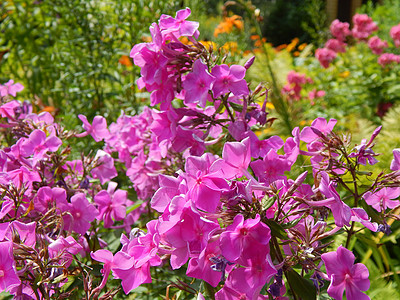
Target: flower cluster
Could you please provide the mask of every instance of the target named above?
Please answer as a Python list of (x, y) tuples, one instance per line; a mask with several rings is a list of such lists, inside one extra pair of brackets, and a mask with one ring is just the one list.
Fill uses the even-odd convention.
[[(330, 30), (331, 33), (334, 38), (327, 41), (324, 48), (317, 49), (315, 53), (316, 57), (324, 68), (328, 68), (331, 62), (337, 57), (337, 53), (345, 53), (347, 44), (345, 42), (349, 36), (353, 37), (356, 41), (367, 42), (369, 47), (374, 54), (379, 55), (378, 62), (380, 65), (385, 66), (394, 62), (399, 63), (396, 55), (392, 53), (383, 53), (384, 51), (389, 45), (387, 41), (381, 39), (377, 36), (370, 37), (373, 32), (379, 30), (377, 25), (367, 14), (356, 14), (353, 18), (353, 22), (354, 26), (350, 32), (349, 28), (349, 24), (345, 22), (340, 22), (339, 20), (335, 20), (331, 23)], [(396, 25), (391, 28), (390, 33), (396, 47), (400, 46), (400, 25)]]
[[(203, 298), (204, 292), (214, 299), (281, 299), (286, 296), (297, 298), (310, 298), (324, 292), (336, 299), (341, 299), (345, 290), (347, 299), (370, 299), (364, 292), (369, 288), (368, 269), (361, 263), (354, 264), (355, 256), (348, 248), (353, 237), (363, 230), (391, 232), (387, 220), (396, 218), (394, 210), (398, 205), (400, 181), (398, 149), (394, 150), (394, 158), (390, 173), (382, 172), (367, 184), (364, 176), (373, 176), (368, 172), (359, 172), (360, 167), (375, 164), (377, 155), (373, 150), (375, 139), (381, 128), (377, 128), (370, 138), (353, 147), (348, 136), (338, 134), (333, 130), (337, 120), (318, 118), (308, 127), (294, 129), (291, 136), (284, 140), (277, 135), (261, 140), (253, 131), (271, 122), (266, 111), (266, 98), (261, 107), (256, 102), (269, 94), (261, 84), (252, 90), (245, 79), (246, 71), (252, 65), (254, 57), (242, 65), (226, 65), (215, 53), (198, 42), (198, 23), (187, 20), (191, 11), (187, 8), (177, 12), (175, 17), (164, 15), (150, 27), (152, 41), (134, 46), (131, 53), (134, 63), (141, 68), (141, 76), (137, 84), (151, 93), (152, 108), (145, 107), (138, 116), (121, 115), (116, 122), (108, 126), (104, 117), (96, 116), (91, 123), (81, 114), (84, 132), (78, 133), (66, 131), (47, 113), (33, 114), (30, 106), (8, 98), (0, 106), (1, 116), (6, 119), (2, 126), (14, 139), (10, 145), (0, 150), (0, 187), (2, 205), (0, 212), (0, 289), (24, 299), (52, 299), (69, 298), (75, 290), (64, 290), (63, 286), (73, 278), (81, 277), (85, 298), (111, 299), (118, 290), (108, 289), (112, 277), (119, 280), (126, 294), (143, 284), (152, 282), (152, 268), (168, 266), (173, 270), (182, 269), (187, 277), (205, 281), (197, 291), (182, 280), (174, 286)], [(104, 141), (104, 148), (93, 157), (83, 155), (77, 160), (69, 160), (69, 140), (90, 135), (98, 142)], [(128, 199), (127, 191), (117, 189), (117, 183), (110, 181), (118, 175), (115, 165), (120, 166), (133, 185), (139, 200), (135, 205)], [(286, 89), (293, 98), (300, 97), (301, 86), (311, 81), (303, 75), (292, 72)], [(111, 231), (119, 228), (127, 231), (121, 235), (119, 247), (109, 247), (104, 240)], [(346, 244), (334, 250), (329, 244), (338, 232), (346, 236)], [(151, 212), (142, 220), (147, 225), (131, 229), (145, 209)], [(298, 160), (308, 161), (309, 169), (299, 173)], [(96, 275), (92, 267), (99, 262), (102, 266), (101, 276)], [(334, 33), (345, 37), (346, 25)], [(322, 96), (322, 91), (315, 91), (313, 97)], [(322, 289), (324, 282), (329, 282), (329, 288)], [(191, 44), (180, 42), (184, 36)], [(374, 220), (368, 215), (373, 210)]]

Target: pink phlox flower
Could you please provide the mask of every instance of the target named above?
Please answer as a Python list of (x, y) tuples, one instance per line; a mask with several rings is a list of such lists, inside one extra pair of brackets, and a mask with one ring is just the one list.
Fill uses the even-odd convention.
[(393, 159), (391, 163), (390, 168), (393, 172), (394, 171), (400, 170), (400, 148), (396, 148), (394, 149), (393, 150)]
[(0, 85), (0, 97), (4, 97), (8, 95), (13, 95), (11, 96), (16, 97), (16, 93), (21, 91), (25, 88), (24, 87), (23, 85), (19, 83), (15, 83), (15, 85), (13, 80), (9, 80), (8, 82), (2, 85)]
[(355, 256), (351, 251), (339, 245), (337, 251), (322, 254), (321, 257), (325, 264), (327, 275), (331, 281), (327, 291), (329, 296), (333, 297), (335, 299), (342, 299), (344, 290), (346, 290), (346, 298), (349, 300), (365, 300), (370, 299), (367, 295), (361, 292), (368, 290), (370, 286), (370, 282), (368, 278), (369, 274), (367, 267), (360, 263), (354, 264)]
[(278, 150), (284, 145), (284, 142), (281, 137), (277, 136), (271, 136), (270, 138), (263, 140), (259, 140), (259, 138), (253, 133), (254, 134), (250, 134), (250, 140), (251, 156), (255, 158), (264, 157), (271, 149)]
[(172, 216), (169, 221), (165, 222), (164, 228), (160, 228), (160, 234), (162, 234), (166, 240), (174, 249), (171, 254), (170, 264), (173, 269), (176, 269), (185, 264), (189, 257), (198, 257), (203, 250), (207, 245), (211, 232), (221, 227), (218, 224), (212, 221), (207, 220), (203, 218), (197, 213), (193, 211), (190, 207), (185, 207), (178, 215)]
[(50, 259), (58, 259), (58, 264), (63, 265), (68, 268), (72, 262), (73, 258), (72, 255), (78, 254), (83, 248), (72, 236), (68, 236), (65, 238), (60, 236), (48, 246), (49, 254)]
[(384, 187), (383, 188), (377, 191), (369, 192), (366, 193), (363, 197), (367, 203), (368, 204), (372, 206), (373, 208), (379, 212), (384, 211), (388, 208), (392, 209), (400, 205), (400, 201), (398, 200), (392, 200), (398, 198), (400, 195), (400, 188), (396, 188)]
[(194, 62), (192, 71), (186, 76), (182, 84), (184, 89), (186, 90), (185, 97), (185, 103), (194, 103), (198, 102), (200, 106), (205, 107), (207, 100), (209, 97), (209, 90), (211, 90), (216, 78), (208, 72), (208, 68), (199, 58)]
[(72, 230), (78, 233), (84, 235), (91, 225), (90, 222), (92, 222), (97, 216), (99, 212), (98, 211), (93, 204), (89, 203), (84, 193), (78, 193), (71, 197), (71, 202), (69, 205), (69, 214), (64, 216), (64, 221), (66, 230)]
[(221, 167), (222, 171), (227, 179), (238, 178), (249, 174), (247, 170), (251, 161), (251, 155), (250, 138), (247, 137), (240, 142), (229, 142), (225, 143), (222, 153), (223, 163)]
[(184, 127), (180, 125), (177, 128), (175, 137), (172, 141), (172, 146), (171, 144), (172, 149), (176, 152), (182, 152), (188, 148), (190, 155), (201, 156), (206, 149), (205, 142), (201, 137), (205, 134), (200, 130), (192, 129)]
[(300, 140), (301, 140), (307, 143), (310, 143), (318, 139), (319, 139), (319, 137), (312, 128), (316, 129), (323, 134), (326, 135), (330, 133), (337, 122), (337, 120), (335, 119), (330, 119), (328, 123), (325, 118), (319, 117), (313, 121), (310, 127), (304, 127), (300, 134)]
[(261, 161), (261, 159), (251, 162), (250, 165), (256, 176), (258, 177), (259, 181), (266, 183), (268, 185), (277, 180), (285, 178), (284, 172), (291, 169), (292, 162), (288, 161), (284, 156), (278, 155), (274, 149), (271, 149), (264, 157)]
[(229, 92), (231, 92), (236, 96), (248, 95), (249, 91), (246, 80), (244, 79), (246, 71), (244, 67), (239, 65), (235, 65), (229, 66), (225, 64), (220, 65), (216, 65), (212, 70), (211, 74), (216, 78), (212, 90), (215, 98), (216, 98)]
[(65, 189), (56, 187), (52, 188), (48, 186), (42, 186), (38, 191), (35, 199), (34, 200), (34, 205), (35, 209), (42, 213), (46, 212), (50, 209), (55, 206), (62, 211), (68, 210), (67, 194)]
[(330, 63), (336, 58), (337, 54), (336, 52), (330, 49), (326, 48), (320, 48), (315, 51), (315, 56), (323, 67), (326, 68), (328, 68)]
[(352, 30), (352, 34), (354, 38), (358, 39), (363, 40), (367, 39), (372, 33), (373, 32), (378, 30), (378, 26), (377, 25), (368, 15), (364, 14), (355, 14), (353, 17), (353, 22), (354, 26)]
[(101, 273), (103, 276), (102, 280), (100, 284), (95, 290), (100, 291), (106, 284), (111, 270), (114, 265), (113, 261), (114, 259), (112, 252), (108, 250), (104, 249), (101, 249), (90, 253), (91, 258), (97, 261), (104, 263), (104, 265), (101, 271)]
[(210, 241), (197, 258), (191, 258), (189, 262), (187, 270), (186, 275), (191, 277), (205, 280), (207, 282), (214, 287), (216, 287), (220, 281), (225, 281), (225, 271), (226, 269), (230, 270), (231, 268), (229, 262), (221, 256), (221, 252), (219, 248), (219, 239), (210, 239)]
[(394, 41), (396, 47), (399, 47), (400, 45), (400, 24), (393, 26), (390, 31), (390, 35), (391, 37)]
[(240, 141), (246, 138), (247, 137), (252, 135), (252, 132), (250, 127), (246, 121), (242, 120), (238, 120), (232, 123), (228, 126), (228, 130), (229, 132), (236, 141)]
[(171, 33), (177, 38), (184, 36), (190, 37), (193, 36), (197, 38), (199, 34), (198, 30), (199, 24), (198, 22), (189, 21), (185, 20), (190, 16), (191, 12), (190, 8), (187, 8), (177, 11), (175, 18), (168, 15), (161, 15), (159, 22), (160, 29), (161, 29), (163, 34)]
[(185, 192), (185, 189), (182, 189), (183, 184), (181, 184), (183, 179), (182, 177), (174, 177), (161, 174), (159, 176), (159, 184), (160, 188), (156, 191), (151, 200), (151, 207), (157, 211), (162, 213), (166, 210), (169, 205), (172, 199), (173, 198), (178, 195)]
[(367, 160), (370, 165), (374, 165), (379, 161), (374, 157), (377, 155), (369, 146), (369, 142), (367, 145), (367, 140), (363, 138), (360, 145), (356, 146), (354, 149), (355, 152), (350, 153), (349, 157), (355, 157), (357, 158), (357, 162), (365, 166), (367, 162)]
[(325, 48), (329, 49), (337, 53), (344, 53), (346, 52), (346, 48), (347, 44), (340, 40), (336, 39), (329, 39), (325, 44)]
[(152, 195), (159, 187), (158, 182), (158, 176), (160, 172), (161, 168), (160, 162), (149, 159), (142, 151), (133, 159), (131, 165), (127, 168), (127, 172), (126, 174), (132, 182), (139, 199), (145, 200), (150, 199)]
[[(10, 222), (3, 222), (5, 223), (0, 223), (0, 242), (4, 241), (5, 238), (7, 233), (8, 233), (10, 226)], [(3, 217), (1, 216), (0, 216), (1, 219)]]
[(13, 243), (9, 241), (4, 242), (0, 242), (0, 292), (6, 291), (10, 291), (11, 288), (21, 283), (16, 271), (15, 263), (13, 255)]
[(371, 50), (374, 54), (378, 55), (382, 54), (384, 49), (388, 47), (388, 45), (387, 41), (382, 40), (377, 36), (372, 36), (368, 41), (368, 45)]
[(365, 211), (364, 209), (355, 207), (357, 208), (352, 208), (351, 211), (352, 214), (351, 221), (358, 222), (365, 226), (367, 228), (374, 232), (376, 232), (378, 229), (378, 224), (375, 222), (371, 222), (371, 219)]
[(91, 173), (93, 177), (99, 179), (101, 184), (103, 184), (118, 175), (114, 165), (114, 161), (110, 154), (109, 154), (102, 150), (98, 150), (94, 159), (98, 162), (98, 166), (92, 169)]
[(115, 190), (118, 184), (114, 182), (109, 182), (107, 190), (103, 190), (96, 194), (94, 198), (94, 201), (97, 205), (99, 212), (98, 216), (96, 218), (104, 221), (104, 227), (107, 228), (111, 227), (115, 221), (119, 221), (125, 219), (126, 213), (127, 191), (118, 189), (119, 190)]
[(28, 120), (40, 128), (44, 128), (53, 135), (55, 135), (55, 131), (53, 126), (48, 126), (54, 124), (54, 118), (49, 112), (45, 111), (42, 112), (38, 114), (32, 113), (25, 116), (25, 120)]
[(331, 23), (330, 28), (331, 34), (336, 38), (341, 41), (344, 41), (348, 35), (349, 36), (351, 33), (351, 31), (349, 29), (349, 23), (345, 22), (341, 22), (337, 19)]
[(95, 116), (92, 124), (90, 124), (85, 116), (79, 113), (78, 117), (83, 123), (83, 128), (86, 132), (82, 134), (79, 134), (76, 136), (81, 137), (90, 134), (96, 142), (98, 142), (104, 139), (107, 139), (110, 135), (109, 131), (107, 128), (107, 122), (105, 118), (101, 116)]
[(33, 182), (41, 182), (42, 180), (39, 174), (35, 171), (24, 166), (21, 166), (20, 168), (12, 170), (7, 173), (8, 177), (13, 184), (19, 188), (24, 184), (24, 185), (28, 187), (28, 190), (24, 193), (29, 196), (30, 190), (31, 192)]
[[(113, 262), (112, 270), (115, 278), (118, 278), (122, 280), (122, 285), (125, 293), (128, 293), (143, 283), (148, 283), (152, 282), (150, 271), (150, 266), (156, 266), (160, 265), (162, 261), (158, 255), (153, 243), (149, 244), (145, 242), (143, 245), (140, 236), (128, 242), (122, 251), (117, 252), (114, 257)], [(154, 226), (156, 222), (152, 222), (152, 224), (148, 225), (148, 236), (152, 239), (156, 236), (156, 232)]]
[[(238, 267), (230, 272), (223, 289), (218, 292), (224, 293), (225, 287), (237, 292), (241, 296), (233, 299), (267, 299), (266, 296), (260, 295), (260, 292), (263, 286), (278, 272), (272, 262), (269, 254), (265, 255), (256, 255), (250, 260), (251, 264), (246, 267)], [(221, 297), (222, 295), (215, 298), (217, 299), (230, 299), (229, 297), (225, 298)]]
[(18, 236), (20, 243), (25, 245), (29, 247), (34, 247), (36, 243), (36, 222), (24, 223), (17, 221), (13, 221), (11, 224), (7, 233), (7, 236), (10, 241), (14, 241), (13, 236)]
[(21, 105), (18, 101), (14, 100), (11, 101), (6, 103), (0, 106), (0, 113), (1, 117), (11, 119), (9, 120), (14, 120), (15, 116), (15, 110), (21, 106)]
[(392, 53), (385, 53), (381, 55), (380, 55), (378, 59), (378, 63), (383, 67), (384, 67), (389, 64), (394, 63), (400, 64), (400, 55), (396, 55)]
[(51, 135), (47, 137), (45, 132), (41, 131), (43, 130), (35, 129), (29, 136), (21, 146), (21, 152), (26, 156), (34, 155), (34, 160), (39, 160), (45, 157), (45, 156), (48, 151), (53, 152), (57, 151), (60, 146), (61, 146), (62, 142), (57, 136)]
[(228, 184), (224, 178), (221, 178), (221, 165), (212, 154), (206, 153), (199, 157), (191, 156), (187, 158), (185, 166), (187, 186), (188, 186), (189, 197), (196, 207), (207, 212), (215, 212), (216, 208), (220, 205), (220, 198), (222, 190), (228, 190), (229, 188)]
[[(157, 138), (158, 143), (159, 143), (165, 140), (170, 141), (174, 139), (176, 135), (177, 125), (180, 119), (180, 118), (176, 111), (172, 108), (162, 112), (155, 110), (152, 111), (153, 121), (150, 127), (151, 132), (155, 134)], [(162, 156), (164, 157), (167, 155), (165, 154)]]
[(349, 226), (351, 215), (351, 211), (350, 207), (341, 200), (339, 195), (336, 190), (336, 186), (334, 182), (330, 180), (329, 175), (324, 172), (320, 172), (321, 178), (320, 184), (318, 188), (321, 193), (327, 198), (326, 200), (318, 201), (319, 204), (323, 204), (320, 202), (324, 201), (326, 202), (325, 206), (331, 209), (333, 216), (335, 220), (335, 224), (339, 227), (341, 227), (344, 225)]
[(235, 262), (241, 260), (251, 259), (254, 251), (268, 253), (269, 251), (268, 245), (271, 235), (269, 227), (262, 222), (258, 214), (255, 219), (244, 219), (243, 215), (239, 214), (235, 216), (232, 224), (227, 227), (220, 237), (220, 247), (222, 255), (230, 262)]

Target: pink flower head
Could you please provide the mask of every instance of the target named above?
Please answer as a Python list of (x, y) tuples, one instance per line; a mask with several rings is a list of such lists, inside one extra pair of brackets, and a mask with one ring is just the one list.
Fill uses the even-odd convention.
[(369, 16), (365, 14), (355, 14), (353, 17), (353, 22), (354, 26), (352, 30), (352, 34), (354, 38), (362, 40), (366, 39), (371, 35), (373, 31), (377, 31), (378, 27), (376, 23)]
[(58, 257), (61, 259), (58, 261), (59, 265), (64, 265), (68, 268), (72, 262), (73, 258), (72, 255), (78, 254), (83, 248), (72, 236), (68, 236), (65, 238), (62, 235), (48, 246), (49, 253), (49, 257), (53, 259), (54, 258)]
[(394, 157), (391, 163), (390, 169), (393, 171), (395, 171), (400, 170), (400, 148), (395, 148), (397, 149), (393, 149), (393, 155)]
[(19, 102), (15, 100), (10, 101), (0, 106), (0, 113), (1, 117), (12, 119), (14, 119), (15, 115), (15, 109), (21, 106)]
[(225, 64), (217, 65), (213, 68), (211, 73), (216, 79), (213, 85), (212, 90), (215, 98), (220, 96), (226, 93), (231, 92), (236, 96), (248, 95), (249, 91), (246, 81), (244, 79), (246, 71), (245, 67), (238, 65), (233, 65), (230, 67)]
[(43, 213), (50, 209), (54, 206), (63, 211), (67, 209), (68, 205), (66, 191), (65, 189), (56, 187), (52, 188), (48, 186), (43, 186), (38, 190), (37, 195), (35, 199), (34, 206), (37, 210)]
[(45, 132), (41, 130), (37, 129), (30, 134), (28, 139), (23, 143), (21, 147), (21, 151), (25, 156), (29, 156), (33, 154), (35, 160), (40, 160), (45, 156), (48, 151), (53, 152), (57, 151), (60, 146), (62, 142), (57, 136), (51, 135), (47, 137)]
[(331, 34), (337, 39), (341, 41), (344, 41), (348, 35), (352, 34), (351, 33), (349, 29), (349, 23), (345, 22), (340, 22), (340, 21), (336, 19), (331, 23), (330, 28)]
[(99, 210), (99, 214), (97, 217), (98, 220), (104, 220), (104, 227), (107, 228), (111, 227), (115, 221), (119, 221), (124, 219), (126, 215), (126, 211), (127, 191), (121, 190), (116, 190), (117, 183), (113, 182), (109, 182), (107, 191), (103, 190), (96, 194), (93, 201), (97, 204)]
[(346, 48), (345, 48), (347, 44), (342, 41), (338, 39), (329, 39), (325, 44), (325, 48), (329, 49), (337, 53), (344, 53), (346, 52)]
[(367, 267), (360, 263), (354, 264), (355, 256), (351, 251), (339, 245), (337, 251), (322, 254), (321, 258), (325, 263), (327, 275), (331, 281), (327, 291), (329, 296), (333, 297), (335, 299), (342, 299), (344, 290), (346, 290), (346, 298), (349, 300), (365, 300), (370, 299), (367, 295), (361, 292), (369, 289), (370, 283), (368, 278), (369, 274)]
[(390, 35), (391, 37), (394, 41), (396, 47), (399, 47), (400, 45), (400, 24), (397, 25), (392, 27), (390, 31)]
[(337, 120), (335, 119), (330, 119), (328, 123), (325, 118), (319, 117), (313, 121), (310, 127), (304, 127), (300, 134), (300, 139), (306, 143), (310, 143), (318, 139), (319, 137), (320, 136), (315, 133), (315, 129), (325, 135), (330, 133), (337, 122)]
[(318, 59), (320, 63), (324, 68), (328, 68), (330, 63), (335, 59), (337, 55), (336, 52), (330, 49), (326, 48), (320, 48), (316, 50), (315, 55), (317, 59)]
[(209, 92), (212, 88), (212, 86), (215, 81), (215, 77), (211, 75), (208, 71), (207, 65), (203, 64), (200, 59), (199, 59), (194, 62), (192, 72), (188, 74), (183, 82), (183, 87), (186, 91), (185, 96), (185, 103), (192, 103), (199, 102), (199, 106), (206, 107), (206, 102), (209, 96)]
[(21, 282), (16, 272), (15, 263), (13, 255), (13, 242), (0, 242), (0, 292), (5, 291), (9, 291), (12, 287), (20, 284)]
[(400, 55), (396, 55), (392, 53), (385, 53), (381, 55), (380, 55), (378, 59), (378, 63), (383, 67), (387, 65), (392, 63), (396, 63), (399, 64), (400, 62)]
[(91, 172), (94, 178), (98, 178), (99, 179), (101, 184), (103, 184), (109, 180), (117, 176), (118, 174), (116, 170), (114, 165), (114, 161), (110, 154), (109, 154), (102, 150), (98, 150), (97, 155), (96, 153), (95, 159), (99, 164), (99, 166), (95, 167)]
[(185, 20), (190, 16), (191, 12), (192, 11), (188, 8), (180, 10), (176, 13), (175, 19), (168, 15), (161, 15), (159, 22), (160, 29), (161, 29), (163, 34), (171, 33), (177, 38), (184, 36), (192, 36), (196, 37), (199, 35), (198, 31), (199, 23), (197, 22), (189, 21)]
[(384, 49), (388, 47), (388, 45), (387, 41), (385, 41), (381, 40), (378, 36), (372, 36), (368, 41), (368, 45), (371, 50), (374, 54), (378, 55), (382, 54)]
[(380, 212), (384, 211), (388, 208), (392, 209), (399, 205), (400, 201), (398, 200), (392, 200), (398, 198), (400, 195), (400, 188), (393, 188), (385, 187), (375, 192), (367, 192), (364, 196), (365, 201), (375, 209)]
[[(72, 230), (78, 233), (84, 235), (91, 225), (90, 223), (94, 220), (98, 214), (98, 210), (94, 206), (94, 205), (89, 203), (84, 193), (79, 193), (71, 197), (71, 202), (69, 205), (69, 215), (64, 216), (65, 227), (70, 230)], [(70, 215), (72, 216), (72, 221), (70, 216)]]
[(271, 236), (269, 227), (260, 220), (260, 216), (258, 214), (255, 219), (244, 219), (243, 215), (239, 214), (235, 216), (232, 224), (227, 227), (225, 231), (221, 234), (220, 241), (220, 247), (222, 255), (230, 262), (235, 262), (240, 258), (243, 260), (251, 259), (253, 253), (262, 253), (266, 254), (269, 253), (268, 244)]
[(308, 95), (310, 100), (313, 100), (317, 98), (321, 98), (325, 96), (326, 92), (322, 90), (316, 91), (318, 90), (314, 89), (310, 92), (309, 91), (309, 95)]
[(22, 91), (24, 88), (23, 84), (17, 83), (15, 85), (13, 80), (9, 80), (8, 82), (3, 85), (0, 85), (0, 97), (4, 97), (8, 95), (13, 95), (11, 96), (16, 97), (16, 93)]
[(78, 117), (83, 123), (83, 127), (86, 132), (76, 136), (81, 137), (85, 135), (85, 136), (89, 134), (92, 135), (93, 139), (97, 142), (102, 141), (100, 140), (107, 139), (110, 135), (110, 134), (107, 128), (107, 122), (105, 118), (101, 116), (96, 116), (94, 117), (92, 125), (87, 120), (86, 116), (79, 114)]

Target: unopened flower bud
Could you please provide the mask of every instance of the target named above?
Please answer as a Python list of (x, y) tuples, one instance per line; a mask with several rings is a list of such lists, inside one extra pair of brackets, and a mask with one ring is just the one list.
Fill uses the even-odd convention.
[(254, 62), (255, 58), (255, 56), (252, 56), (244, 65), (245, 68), (248, 69), (251, 67)]

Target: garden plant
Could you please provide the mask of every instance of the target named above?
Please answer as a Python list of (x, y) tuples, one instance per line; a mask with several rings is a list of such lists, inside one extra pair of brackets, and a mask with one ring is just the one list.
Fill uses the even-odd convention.
[[(370, 299), (376, 290), (370, 289), (374, 282), (390, 282), (390, 291), (399, 287), (399, 250), (383, 245), (389, 240), (394, 244), (399, 237), (400, 185), (400, 149), (390, 149), (392, 162), (379, 171), (375, 167), (381, 154), (374, 152), (383, 126), (375, 126), (373, 132), (353, 142), (350, 134), (336, 129), (341, 120), (319, 117), (303, 128), (294, 127), (286, 138), (274, 135), (261, 139), (256, 133), (273, 125), (275, 119), (267, 110), (270, 94), (279, 92), (263, 83), (257, 84), (246, 80), (246, 74), (254, 65), (256, 57), (251, 57), (242, 64), (234, 63), (228, 65), (222, 52), (200, 42), (199, 23), (190, 20), (190, 8), (176, 11), (176, 16), (164, 15), (150, 26), (151, 40), (134, 45), (130, 53), (133, 63), (140, 68), (140, 77), (136, 82), (139, 89), (150, 93), (150, 107), (144, 106), (139, 114), (132, 116), (122, 112), (116, 121), (108, 125), (105, 117), (98, 115), (93, 118), (80, 114), (76, 117), (83, 123), (81, 132), (63, 126), (48, 112), (34, 113), (32, 103), (15, 100), (24, 87), (11, 80), (0, 86), (2, 142), (0, 153), (0, 290), (17, 299), (160, 299), (332, 299)], [(312, 84), (312, 80), (291, 71), (291, 84), (282, 91), (293, 101), (299, 100), (297, 82)], [(91, 138), (98, 144), (98, 150), (79, 155), (73, 149), (77, 141)], [(325, 68), (330, 61), (329, 50), (320, 50), (315, 54)], [(384, 266), (385, 274), (376, 279), (377, 272), (368, 258)], [(332, 28), (349, 35), (346, 25), (335, 22)], [(395, 47), (400, 39), (398, 25), (393, 30)], [(366, 19), (368, 31), (376, 30), (371, 20)], [(325, 96), (319, 90), (315, 90), (314, 99)]]

